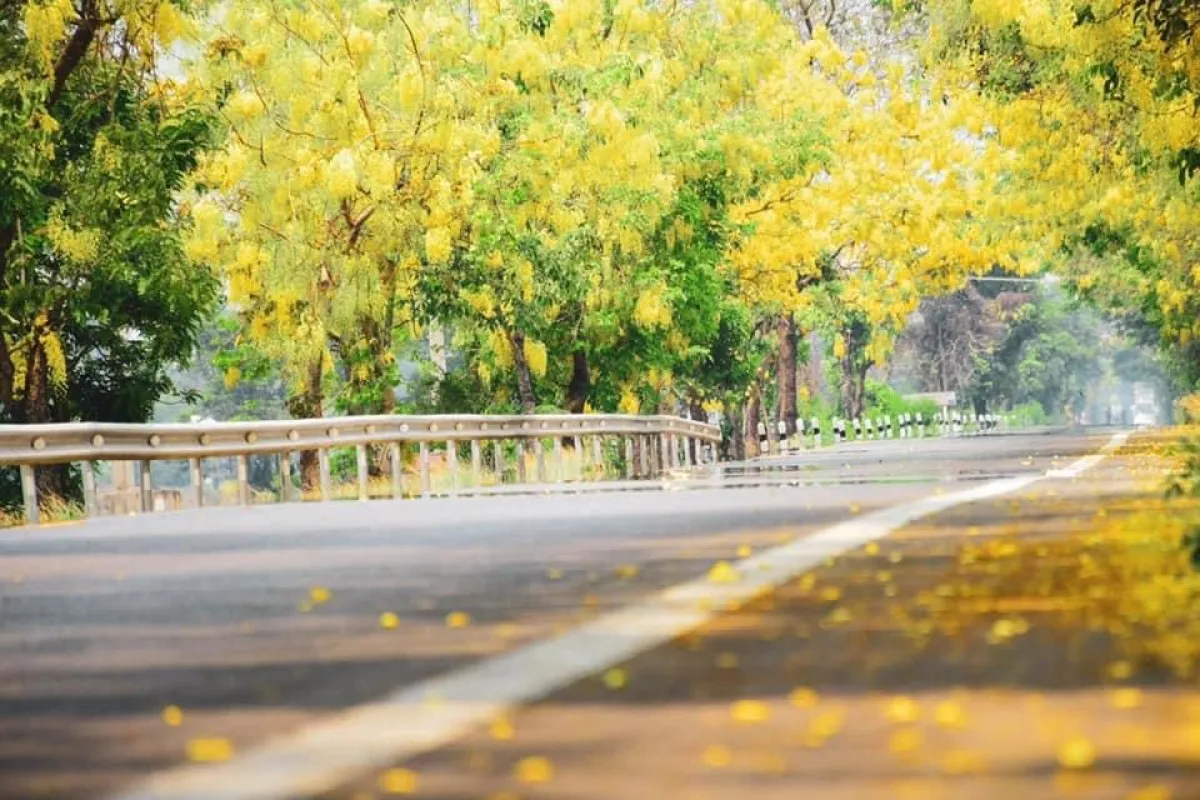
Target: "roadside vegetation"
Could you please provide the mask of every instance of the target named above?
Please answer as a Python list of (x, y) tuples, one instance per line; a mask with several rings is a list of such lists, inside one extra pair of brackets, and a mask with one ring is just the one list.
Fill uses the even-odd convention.
[[(621, 411), (720, 414), (741, 455), (753, 453), (759, 421), (795, 432), (798, 419), (930, 411), (891, 392), (955, 392), (971, 411), (1015, 413), (1030, 425), (1077, 415), (1083, 390), (1107, 379), (1156, 381), (1163, 396), (1188, 393), (1200, 376), (1194, 351), (1198, 202), (1196, 9), (1163, 0), (1088, 4), (933, 1), (918, 3), (728, 0), (683, 4), (523, 0), (482, 6), (428, 1), (318, 0), (291, 5), (19, 0), (0, 8), (0, 420), (18, 423), (407, 412)], [(70, 470), (39, 470), (43, 496), (79, 497)], [(16, 500), (15, 475), (2, 472), (0, 504)], [(315, 461), (301, 465), (305, 489), (315, 486)]]

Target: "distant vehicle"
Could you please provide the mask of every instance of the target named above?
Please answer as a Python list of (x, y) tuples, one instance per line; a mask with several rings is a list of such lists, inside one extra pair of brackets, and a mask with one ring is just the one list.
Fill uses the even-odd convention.
[(1136, 426), (1153, 426), (1157, 424), (1157, 409), (1154, 403), (1143, 401), (1136, 404), (1133, 409), (1132, 420), (1132, 424)]
[(1131, 424), (1138, 426), (1152, 426), (1158, 424), (1158, 406), (1154, 389), (1151, 385), (1143, 383), (1135, 383), (1133, 389), (1133, 406), (1131, 416)]

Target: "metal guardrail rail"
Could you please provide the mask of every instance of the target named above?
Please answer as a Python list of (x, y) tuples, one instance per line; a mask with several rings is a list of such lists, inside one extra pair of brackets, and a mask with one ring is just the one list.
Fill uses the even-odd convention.
[(253, 455), (279, 455), (283, 501), (295, 500), (290, 474), (292, 453), (317, 451), (319, 457), (321, 498), (331, 498), (330, 450), (352, 447), (357, 449), (358, 497), (368, 498), (368, 447), (389, 446), (393, 496), (402, 496), (403, 445), (417, 444), (422, 496), (430, 494), (430, 444), (443, 442), (451, 475), (457, 480), (459, 443), (470, 443), (470, 467), (478, 481), (484, 444), (493, 444), (493, 464), (503, 476), (506, 441), (516, 446), (518, 480), (526, 482), (525, 449), (531, 447), (536, 459), (536, 481), (547, 481), (545, 442), (551, 440), (556, 459), (563, 465), (563, 438), (572, 439), (575, 451), (585, 455), (583, 439), (590, 439), (593, 464), (600, 464), (605, 440), (622, 442), (626, 477), (651, 477), (665, 470), (713, 460), (722, 435), (715, 425), (675, 417), (593, 414), (577, 415), (487, 416), (483, 415), (367, 416), (272, 421), (171, 424), (74, 423), (46, 425), (0, 425), (0, 465), (20, 467), (26, 521), (36, 524), (39, 514), (35, 469), (40, 466), (74, 463), (81, 465), (87, 514), (94, 515), (97, 508), (94, 463), (106, 461), (141, 461), (142, 511), (151, 510), (150, 461), (188, 460), (195, 505), (203, 505), (203, 459), (219, 457), (237, 457), (239, 498), (244, 505), (250, 502), (248, 458)]

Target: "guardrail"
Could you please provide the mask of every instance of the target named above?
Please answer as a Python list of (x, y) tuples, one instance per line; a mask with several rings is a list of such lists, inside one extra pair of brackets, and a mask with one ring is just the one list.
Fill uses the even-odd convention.
[(561, 471), (564, 465), (563, 438), (572, 440), (575, 451), (586, 456), (583, 439), (590, 439), (592, 464), (601, 464), (605, 440), (615, 440), (624, 458), (625, 477), (651, 477), (669, 469), (713, 461), (722, 436), (716, 426), (672, 416), (589, 415), (486, 416), (482, 415), (366, 416), (274, 421), (172, 424), (73, 423), (48, 425), (0, 425), (0, 466), (19, 466), (26, 520), (35, 524), (39, 517), (35, 469), (40, 466), (75, 463), (81, 464), (86, 512), (91, 516), (98, 510), (94, 463), (106, 461), (141, 461), (141, 509), (152, 509), (151, 461), (188, 460), (194, 504), (203, 505), (203, 459), (219, 457), (236, 457), (240, 503), (250, 504), (249, 460), (250, 455), (279, 455), (283, 501), (295, 500), (291, 477), (291, 453), (318, 452), (321, 499), (332, 498), (330, 451), (337, 448), (357, 448), (358, 498), (368, 497), (368, 447), (388, 446), (393, 496), (402, 497), (403, 445), (417, 444), (421, 496), (431, 495), (430, 460), (431, 444), (444, 443), (447, 463), (453, 482), (458, 483), (458, 446), (470, 444), (470, 468), (478, 484), (485, 444), (492, 444), (492, 462), (502, 481), (505, 470), (505, 442), (515, 445), (517, 481), (527, 482), (526, 448), (531, 448), (535, 457), (535, 481), (547, 481), (546, 441), (550, 441)]

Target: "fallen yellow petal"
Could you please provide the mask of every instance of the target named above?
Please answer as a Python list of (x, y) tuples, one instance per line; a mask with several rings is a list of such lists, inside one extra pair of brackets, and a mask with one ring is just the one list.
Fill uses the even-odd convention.
[(1121, 688), (1113, 690), (1110, 694), (1110, 701), (1114, 708), (1124, 710), (1128, 710), (1136, 708), (1140, 706), (1142, 701), (1142, 694), (1138, 688)]
[(416, 773), (410, 770), (398, 768), (388, 770), (380, 776), (379, 783), (381, 790), (389, 794), (400, 795), (416, 793), (418, 782)]
[(937, 724), (943, 727), (950, 728), (955, 728), (962, 727), (965, 722), (965, 715), (961, 706), (957, 703), (953, 701), (944, 701), (936, 706), (934, 712), (934, 719)]
[(770, 716), (769, 706), (763, 702), (752, 700), (739, 700), (731, 705), (731, 715), (736, 722), (747, 724), (752, 724), (766, 721)]
[(1095, 763), (1096, 757), (1096, 750), (1094, 745), (1088, 740), (1081, 738), (1075, 738), (1063, 744), (1058, 753), (1058, 762), (1062, 767), (1070, 769), (1087, 769)]
[(327, 602), (331, 599), (331, 592), (325, 587), (318, 586), (310, 590), (309, 596), (312, 603), (317, 604), (321, 604)]
[(813, 708), (817, 703), (819, 698), (815, 691), (806, 687), (797, 687), (790, 692), (789, 697), (789, 701), (795, 708), (808, 709)]
[(234, 751), (233, 745), (228, 739), (220, 738), (202, 738), (188, 741), (186, 746), (188, 760), (196, 762), (221, 762), (232, 758)]
[(614, 668), (604, 672), (603, 681), (606, 687), (612, 690), (618, 690), (625, 687), (627, 683), (627, 675), (624, 669)]
[(502, 717), (493, 721), (490, 726), (490, 735), (495, 739), (499, 741), (507, 741), (512, 739), (514, 735), (514, 729), (510, 721)]
[(737, 582), (740, 578), (739, 573), (727, 561), (717, 561), (710, 570), (708, 574), (709, 580), (715, 582)]
[(471, 619), (468, 613), (460, 611), (455, 611), (448, 614), (445, 621), (447, 627), (458, 629), (466, 627), (470, 625)]
[(549, 759), (539, 756), (532, 756), (523, 759), (516, 764), (515, 773), (518, 780), (525, 783), (544, 783), (550, 781), (553, 777), (553, 766)]
[(732, 756), (728, 748), (720, 745), (711, 745), (704, 750), (703, 759), (706, 765), (712, 768), (723, 768), (728, 766), (732, 760)]
[(398, 616), (392, 612), (384, 612), (379, 619), (380, 625), (384, 628), (390, 630), (397, 628), (400, 623)]
[(914, 722), (920, 718), (921, 710), (918, 704), (909, 697), (905, 696), (897, 696), (890, 699), (885, 709), (885, 717), (890, 721), (901, 724)]
[(168, 726), (177, 727), (181, 725), (183, 720), (183, 712), (178, 706), (170, 705), (164, 708), (162, 712), (162, 719)]
[(746, 558), (750, 557), (753, 551), (751, 547), (748, 545), (743, 544), (737, 548), (736, 555), (740, 558)]

